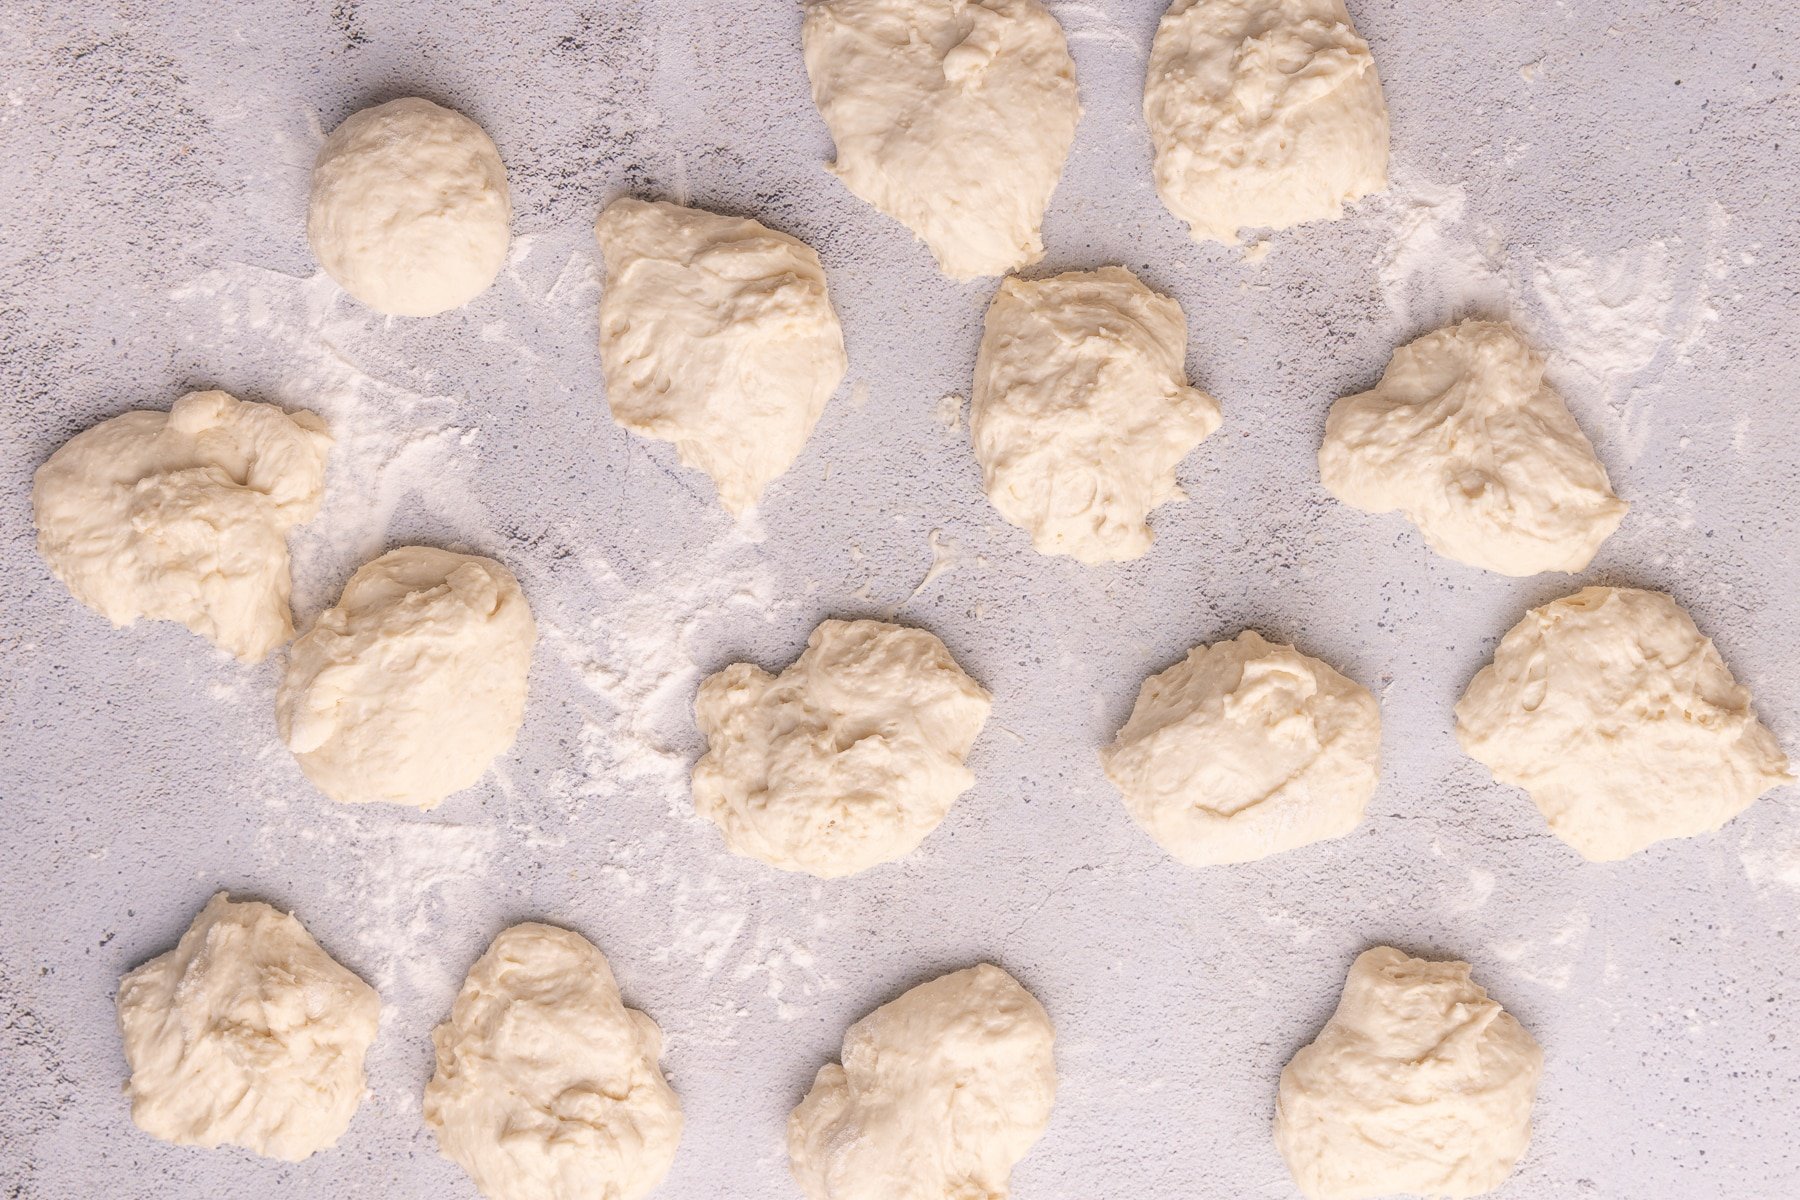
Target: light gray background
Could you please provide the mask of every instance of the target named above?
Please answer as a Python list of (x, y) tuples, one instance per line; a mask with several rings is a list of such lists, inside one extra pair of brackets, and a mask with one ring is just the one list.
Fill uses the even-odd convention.
[[(831, 145), (807, 97), (796, 3), (69, 4), (8, 0), (0, 10), (0, 433), (0, 1195), (474, 1197), (418, 1121), (432, 1029), (486, 941), (524, 917), (572, 925), (605, 949), (631, 1002), (658, 1020), (689, 1125), (663, 1196), (793, 1198), (783, 1151), (784, 1118), (855, 1018), (933, 974), (989, 958), (1018, 975), (1056, 1020), (1061, 1083), (1051, 1128), (1013, 1176), (1019, 1198), (1294, 1196), (1267, 1132), (1279, 1068), (1330, 1014), (1350, 958), (1374, 942), (1463, 959), (1547, 1050), (1534, 1142), (1504, 1196), (1738, 1198), (1795, 1195), (1800, 845), (1793, 788), (1764, 799), (1720, 833), (1590, 865), (1549, 836), (1532, 805), (1460, 754), (1450, 731), (1453, 700), (1522, 610), (1596, 580), (1666, 588), (1693, 611), (1788, 746), (1800, 747), (1800, 572), (1795, 568), (1800, 146), (1792, 6), (1772, 3), (1359, 0), (1353, 10), (1381, 68), (1393, 121), (1395, 190), (1337, 222), (1280, 234), (1265, 261), (1190, 242), (1153, 196), (1138, 96), (1158, 0), (1051, 4), (1069, 32), (1087, 114), (1046, 223), (1047, 271), (1122, 262), (1182, 300), (1194, 380), (1221, 399), (1226, 423), (1181, 470), (1193, 502), (1161, 511), (1147, 558), (1105, 570), (1040, 557), (987, 507), (963, 433), (938, 420), (941, 396), (966, 392), (990, 282), (947, 282), (901, 228), (861, 205), (821, 169)], [(30, 473), (65, 438), (100, 419), (204, 386), (322, 412), (338, 437), (326, 511), (294, 540), (299, 621), (308, 624), (362, 560), (415, 539), (496, 554), (520, 573), (542, 627), (525, 730), (489, 780), (427, 814), (337, 807), (311, 791), (273, 736), (272, 698), (281, 658), (247, 669), (167, 624), (114, 631), (67, 596), (32, 549)], [(949, 566), (898, 613), (938, 632), (996, 700), (971, 762), (980, 779), (917, 854), (830, 885), (731, 858), (686, 801), (694, 681), (736, 658), (782, 666), (823, 616), (888, 613), (926, 576), (933, 529)], [(818, 247), (849, 339), (852, 375), (754, 526), (733, 532), (704, 478), (609, 422), (594, 346), (598, 284), (591, 221), (623, 191), (752, 214)], [(1313, 455), (1331, 399), (1374, 382), (1396, 343), (1471, 311), (1513, 315), (1531, 332), (1633, 511), (1583, 578), (1499, 579), (1432, 556), (1405, 522), (1339, 507), (1317, 486)], [(364, 1105), (338, 1148), (297, 1166), (158, 1144), (130, 1125), (111, 1003), (120, 973), (165, 950), (216, 888), (293, 908), (329, 951), (382, 989), (387, 1012)], [(1330, 660), (1383, 697), (1385, 774), (1365, 825), (1343, 841), (1232, 869), (1184, 870), (1131, 825), (1095, 763), (1145, 675), (1249, 624)], [(481, 121), (510, 167), (517, 243), (506, 274), (469, 308), (430, 321), (383, 320), (318, 276), (302, 234), (308, 169), (322, 133), (367, 103), (417, 92)]]

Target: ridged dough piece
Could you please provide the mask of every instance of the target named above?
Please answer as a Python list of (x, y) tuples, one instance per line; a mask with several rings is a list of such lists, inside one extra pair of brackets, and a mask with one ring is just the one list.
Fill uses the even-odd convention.
[(927, 244), (944, 274), (956, 279), (1005, 274), (1042, 258), (1042, 218), (1065, 163), (1081, 115), (1074, 69), (1060, 25), (1038, 0), (814, 0), (807, 4), (802, 44), (814, 100), (837, 147), (833, 172), (859, 197), (903, 224)]
[(976, 369), (971, 410), (971, 436), (990, 500), (1008, 522), (1028, 531), (1040, 553), (1067, 555), (1089, 564), (1137, 558), (1152, 545), (1147, 514), (1161, 504), (1184, 499), (1174, 469), (1190, 451), (1219, 427), (1218, 401), (1186, 384), (1186, 323), (1177, 301), (1154, 292), (1123, 267), (1107, 267), (1031, 281), (1009, 278), (1003, 282), (987, 313)]
[(1012, 1167), (1027, 1154), (1048, 1124), (1056, 1087), (1052, 1026), (1041, 1004), (1007, 972), (986, 963), (923, 983), (858, 1021), (844, 1036), (841, 1061), (821, 1068), (810, 1091), (788, 1119), (788, 1149), (792, 1174), (810, 1200), (1007, 1200)]
[(1362, 953), (1352, 965), (1336, 1012), (1314, 1042), (1300, 1051), (1281, 1073), (1273, 1137), (1302, 1193), (1313, 1200), (1367, 1200), (1401, 1194), (1459, 1198), (1481, 1195), (1502, 1185), (1529, 1144), (1531, 1111), (1543, 1067), (1543, 1052), (1532, 1037), (1472, 980), (1468, 963), (1418, 960), (1388, 946)]
[(1793, 781), (1788, 759), (1752, 710), (1750, 692), (1737, 683), (1714, 645), (1671, 597), (1655, 591), (1590, 587), (1531, 611), (1501, 639), (1492, 663), (1476, 675), (1456, 707), (1457, 736), (1466, 752), (1489, 768), (1498, 781), (1525, 788), (1553, 832), (1591, 861), (1619, 860), (1661, 841), (1716, 831), (1767, 791)]
[(775, 677), (746, 662), (732, 665), (704, 681), (696, 698), (696, 719), (709, 748), (693, 769), (695, 809), (720, 827), (728, 849), (782, 869), (831, 878), (862, 871), (908, 854), (942, 821), (955, 799), (975, 782), (963, 761), (990, 713), (991, 697), (955, 663), (941, 641), (929, 632), (871, 620), (825, 621), (814, 630), (801, 657)]
[(756, 506), (770, 483), (790, 468), (847, 368), (841, 328), (830, 302), (820, 259), (804, 242), (746, 219), (627, 198), (612, 202), (601, 215), (595, 230), (606, 264), (600, 343), (608, 403), (615, 420), (634, 433), (674, 443), (682, 462), (711, 476), (721, 504), (735, 516)]

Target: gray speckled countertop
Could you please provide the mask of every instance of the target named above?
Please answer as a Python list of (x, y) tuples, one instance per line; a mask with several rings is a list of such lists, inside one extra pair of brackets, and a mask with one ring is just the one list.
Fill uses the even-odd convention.
[[(1061, 1087), (1049, 1132), (1013, 1176), (1019, 1200), (1295, 1195), (1267, 1134), (1278, 1070), (1330, 1013), (1350, 958), (1373, 942), (1462, 958), (1547, 1049), (1533, 1145), (1503, 1196), (1694, 1200), (1791, 1197), (1800, 1179), (1793, 1097), (1800, 1088), (1800, 795), (1775, 792), (1716, 835), (1590, 865), (1549, 836), (1532, 805), (1458, 752), (1451, 704), (1523, 609), (1597, 580), (1666, 588), (1693, 611), (1790, 749), (1800, 751), (1800, 225), (1800, 67), (1792, 7), (1744, 0), (1352, 4), (1381, 68), (1393, 121), (1395, 190), (1341, 221), (1282, 234), (1265, 260), (1190, 243), (1152, 194), (1138, 89), (1159, 0), (1051, 4), (1069, 31), (1087, 116), (1047, 221), (1045, 272), (1121, 261), (1182, 300), (1194, 380), (1221, 399), (1226, 423), (1182, 468), (1191, 503), (1161, 511), (1151, 555), (1109, 570), (1040, 557), (990, 510), (947, 394), (966, 393), (989, 283), (941, 279), (923, 249), (833, 181), (799, 56), (797, 3), (68, 3), (10, 0), (0, 17), (0, 556), (0, 1195), (11, 1197), (475, 1197), (418, 1121), (432, 1028), (479, 949), (505, 924), (530, 917), (572, 925), (604, 948), (631, 1002), (658, 1020), (689, 1125), (664, 1197), (796, 1198), (782, 1153), (784, 1118), (854, 1018), (936, 972), (991, 958), (1025, 981), (1056, 1020)], [(70, 599), (33, 552), (28, 493), (34, 466), (81, 427), (203, 385), (322, 412), (339, 436), (325, 512), (294, 540), (299, 620), (309, 622), (363, 559), (414, 539), (493, 553), (519, 572), (543, 628), (521, 740), (484, 783), (429, 813), (336, 807), (311, 791), (273, 735), (278, 660), (245, 669), (167, 624), (114, 631)], [(980, 781), (916, 855), (827, 885), (731, 858), (687, 803), (683, 774), (698, 749), (686, 708), (699, 675), (740, 658), (781, 666), (820, 618), (900, 608), (995, 692), (994, 718), (970, 759)], [(819, 248), (848, 334), (852, 376), (753, 529), (733, 532), (702, 478), (609, 422), (594, 348), (598, 287), (591, 221), (622, 190), (753, 214)], [(1330, 400), (1376, 379), (1395, 343), (1466, 313), (1511, 314), (1553, 355), (1553, 373), (1634, 509), (1582, 578), (1498, 579), (1434, 557), (1405, 523), (1336, 506), (1318, 486), (1312, 458)], [(338, 1148), (297, 1166), (157, 1144), (129, 1124), (111, 1003), (119, 974), (167, 948), (215, 888), (289, 907), (387, 1002), (365, 1104)], [(1239, 868), (1184, 870), (1129, 823), (1093, 756), (1126, 714), (1142, 676), (1248, 624), (1332, 661), (1384, 700), (1385, 778), (1362, 829), (1342, 841)], [(465, 310), (426, 322), (379, 319), (317, 275), (302, 234), (308, 168), (322, 133), (364, 104), (412, 92), (452, 104), (484, 124), (510, 166), (516, 249), (499, 283)]]

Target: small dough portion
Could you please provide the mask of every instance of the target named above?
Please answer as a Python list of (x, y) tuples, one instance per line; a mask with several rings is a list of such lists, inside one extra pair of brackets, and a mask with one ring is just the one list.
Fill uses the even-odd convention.
[(1403, 1194), (1461, 1198), (1480, 1195), (1501, 1186), (1529, 1145), (1531, 1111), (1543, 1067), (1543, 1052), (1534, 1039), (1472, 980), (1468, 963), (1417, 960), (1389, 946), (1363, 952), (1352, 965), (1336, 1012), (1314, 1042), (1297, 1053), (1281, 1074), (1273, 1137), (1301, 1192), (1314, 1200), (1359, 1200)]
[(1146, 680), (1127, 723), (1099, 757), (1135, 821), (1174, 857), (1192, 867), (1245, 862), (1348, 834), (1360, 823), (1379, 778), (1380, 712), (1372, 693), (1323, 662), (1245, 630), (1233, 640), (1195, 647), (1184, 661)]
[(141, 618), (179, 622), (245, 662), (257, 662), (293, 636), (288, 532), (318, 514), (331, 438), (320, 418), (309, 412), (288, 413), (273, 405), (240, 401), (222, 391), (188, 393), (168, 411), (128, 411), (81, 433), (57, 450), (36, 472), (33, 493), (38, 548), (51, 570), (81, 602), (121, 627)]
[(1154, 38), (1145, 82), (1144, 111), (1155, 151), (1154, 174), (1157, 191), (1171, 213), (1189, 224), (1194, 240), (1236, 243), (1241, 228), (1283, 229), (1311, 221), (1340, 218), (1345, 204), (1386, 189), (1389, 146), (1388, 115), (1369, 45), (1357, 34), (1343, 0), (1173, 0)]
[(964, 760), (991, 711), (991, 696), (956, 665), (942, 641), (925, 631), (872, 620), (826, 620), (814, 630), (801, 657), (775, 677), (748, 663), (733, 664), (703, 681), (696, 699), (696, 719), (710, 747), (693, 769), (695, 809), (721, 827), (728, 850), (784, 869), (829, 878), (852, 874), (909, 854), (941, 823), (955, 799), (975, 782)]
[(1582, 571), (1623, 519), (1628, 505), (1613, 494), (1607, 474), (1560, 395), (1544, 381), (1544, 362), (1515, 328), (1503, 322), (1467, 321), (1423, 336), (1397, 351), (1376, 389), (1341, 399), (1333, 406), (1318, 458), (1323, 485), (1343, 502), (1368, 512), (1402, 511), (1436, 552), (1466, 564), (1511, 576)]
[(681, 1108), (659, 1065), (663, 1035), (645, 1013), (625, 1007), (607, 960), (593, 944), (569, 930), (528, 922), (503, 931), (472, 967), (447, 1020), (433, 1033), (437, 1069), (424, 1094), (423, 1113), (443, 1155), (467, 1170), (480, 1192), (493, 1200), (638, 1200), (657, 1188), (673, 1162), (683, 1127)]
[(848, 368), (843, 339), (818, 255), (801, 241), (751, 220), (627, 198), (611, 203), (601, 214), (595, 230), (606, 265), (600, 343), (608, 403), (615, 420), (637, 434), (674, 443), (682, 462), (711, 476), (723, 507), (738, 516), (757, 505), (768, 485), (791, 466)]
[(473, 120), (422, 98), (402, 98), (363, 110), (346, 119), (326, 140), (314, 164), (307, 230), (314, 256), (329, 276), (356, 299), (381, 313), (428, 318), (465, 305), (489, 287), (505, 264), (510, 242), (511, 207), (504, 165), (492, 140)]
[(231, 1144), (271, 1158), (295, 1163), (337, 1144), (365, 1094), (364, 1058), (377, 1033), (381, 1002), (374, 990), (331, 958), (295, 918), (261, 902), (232, 902), (224, 892), (214, 895), (173, 949), (133, 970), (120, 981), (116, 1008), (130, 1075), (126, 1090), (135, 1124), (152, 1136), (171, 1143), (212, 1148)]
[(792, 1173), (809, 1200), (1007, 1200), (1012, 1167), (1028, 1153), (1048, 1124), (1056, 1087), (1052, 1026), (1041, 1004), (1005, 970), (983, 963), (919, 985), (855, 1023), (845, 1035), (840, 1064), (827, 1064), (788, 1121), (788, 1149)]
[(1127, 269), (1108, 267), (1032, 281), (1007, 278), (988, 310), (975, 373), (970, 422), (974, 448), (991, 502), (1008, 522), (1030, 533), (1036, 550), (1093, 564), (1139, 558), (1154, 540), (1146, 520), (1153, 507), (1186, 498), (1176, 482), (1175, 466), (1221, 424), (1218, 401), (1188, 385), (1185, 378), (1186, 324), (1178, 302), (1151, 290)]
[(1765, 792), (1793, 781), (1786, 755), (1752, 710), (1750, 692), (1738, 684), (1713, 644), (1674, 600), (1659, 591), (1592, 586), (1532, 611), (1502, 638), (1492, 663), (1477, 674), (1456, 707), (1457, 737), (1467, 753), (1490, 769), (1497, 781), (1526, 789), (1556, 835), (1591, 861), (1619, 860), (1661, 841), (1716, 831)]
[(943, 273), (958, 280), (1005, 274), (1042, 258), (1042, 217), (1063, 169), (1081, 114), (1074, 69), (1060, 24), (1038, 0), (809, 0), (803, 28), (804, 57), (814, 100), (836, 145), (836, 162), (829, 168), (854, 194), (907, 227), (928, 246)]
[(333, 800), (352, 803), (387, 802), (427, 809), (478, 781), (495, 758), (511, 747), (523, 716), (536, 625), (513, 573), (492, 559), (415, 546), (391, 551), (357, 570), (339, 599), (294, 646), (277, 697), (278, 732), (310, 781)]

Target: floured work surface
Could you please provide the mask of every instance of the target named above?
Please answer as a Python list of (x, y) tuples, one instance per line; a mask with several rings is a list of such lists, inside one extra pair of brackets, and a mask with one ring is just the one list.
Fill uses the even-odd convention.
[[(1392, 113), (1394, 187), (1341, 220), (1277, 234), (1264, 257), (1194, 243), (1155, 198), (1139, 92), (1160, 3), (1060, 4), (1086, 109), (1033, 276), (1119, 263), (1179, 301), (1189, 321), (1188, 379), (1220, 401), (1224, 423), (1177, 472), (1190, 501), (1158, 510), (1145, 557), (1102, 569), (1040, 555), (988, 505), (961, 411), (994, 281), (947, 281), (922, 247), (831, 178), (791, 5), (368, 5), (128, 6), (117, 14), (24, 0), (0, 31), (0, 123), (11, 164), (0, 186), (0, 386), (10, 407), (0, 486), (0, 771), (7, 867), (0, 875), (0, 1181), (17, 1196), (474, 1196), (420, 1122), (431, 1042), (469, 966), (502, 927), (528, 918), (568, 924), (603, 948), (629, 1004), (657, 1020), (688, 1125), (663, 1196), (789, 1198), (784, 1121), (853, 1021), (929, 977), (991, 959), (1025, 983), (1056, 1023), (1059, 1086), (1048, 1132), (1012, 1176), (1020, 1200), (1133, 1195), (1293, 1196), (1269, 1133), (1279, 1069), (1327, 1020), (1353, 956), (1377, 943), (1462, 960), (1546, 1050), (1532, 1145), (1503, 1196), (1780, 1196), (1800, 1173), (1787, 1100), (1800, 1083), (1793, 931), (1800, 920), (1800, 834), (1792, 788), (1766, 797), (1714, 836), (1664, 844), (1615, 865), (1584, 862), (1455, 744), (1451, 707), (1525, 609), (1596, 582), (1666, 590), (1695, 616), (1790, 752), (1800, 737), (1794, 285), (1795, 114), (1787, 37), (1759, 3), (1606, 6), (1354, 4)], [(427, 813), (332, 804), (308, 786), (274, 732), (281, 655), (244, 668), (173, 624), (116, 630), (69, 598), (32, 549), (30, 472), (78, 429), (203, 387), (320, 413), (335, 434), (324, 511), (293, 540), (296, 622), (306, 629), (359, 565), (392, 546), (426, 543), (499, 558), (519, 575), (541, 629), (521, 740), (482, 784)], [(733, 661), (780, 669), (824, 617), (888, 616), (933, 630), (995, 702), (968, 762), (978, 781), (913, 855), (850, 879), (823, 883), (732, 856), (687, 799), (697, 681)], [(704, 477), (609, 420), (598, 371), (596, 214), (624, 192), (750, 215), (819, 249), (846, 334), (851, 373), (749, 531), (734, 530)], [(382, 992), (384, 1024), (368, 1058), (371, 1092), (336, 1149), (296, 1166), (158, 1144), (130, 1125), (112, 995), (123, 972), (170, 947), (215, 889), (295, 910), (326, 951)], [(1314, 457), (1331, 401), (1372, 386), (1397, 345), (1468, 315), (1513, 318), (1532, 340), (1632, 512), (1582, 576), (1504, 580), (1436, 557), (1402, 518), (1354, 512), (1319, 487)], [(1333, 664), (1383, 702), (1383, 780), (1354, 834), (1250, 865), (1185, 869), (1134, 826), (1095, 756), (1124, 722), (1142, 679), (1247, 626)], [(368, 103), (416, 93), (459, 108), (495, 138), (513, 186), (515, 246), (498, 283), (463, 310), (425, 321), (380, 319), (338, 292), (305, 247), (307, 172), (325, 131)]]

